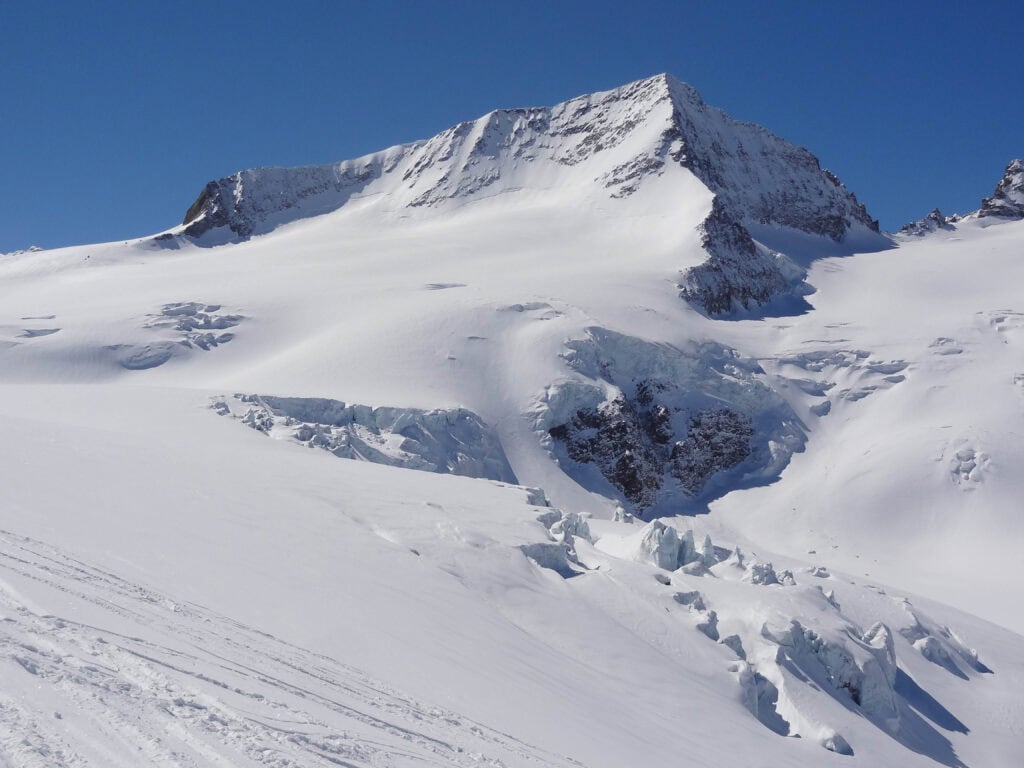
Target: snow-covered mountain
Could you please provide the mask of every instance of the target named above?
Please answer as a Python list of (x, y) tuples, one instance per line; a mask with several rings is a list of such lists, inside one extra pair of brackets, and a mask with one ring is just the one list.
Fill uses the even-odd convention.
[(386, 195), (388, 208), (450, 208), (517, 189), (548, 190), (574, 183), (602, 187), (610, 199), (631, 196), (649, 178), (685, 168), (717, 195), (730, 215), (742, 223), (777, 224), (839, 240), (856, 226), (879, 230), (863, 206), (808, 152), (753, 124), (736, 121), (718, 109), (706, 105), (696, 90), (668, 75), (660, 75), (606, 92), (582, 96), (550, 108), (496, 110), (474, 121), (463, 122), (426, 141), (412, 143), (334, 165), (247, 170), (208, 184), (185, 215), (186, 232), (194, 236), (225, 226), (242, 239), (271, 229), (283, 222), (338, 209), (355, 196)]
[(10, 765), (407, 765), (602, 766), (695, 764), (1015, 766), (1023, 746), (1024, 629), (1020, 577), (1024, 364), (1019, 160), (976, 214), (950, 219), (936, 212), (896, 236), (882, 235), (862, 205), (809, 152), (705, 104), (693, 88), (661, 75), (547, 108), (496, 111), (425, 140), (331, 166), (248, 170), (208, 184), (178, 226), (147, 239), (0, 256), (0, 465), (7, 467), (0, 496), (0, 757)]
[(765, 303), (801, 282), (801, 270), (752, 240), (744, 224), (779, 226), (840, 241), (851, 233), (879, 230), (863, 206), (811, 153), (771, 134), (760, 126), (736, 121), (720, 110), (706, 105), (695, 89), (665, 74), (610, 91), (576, 98), (555, 107), (496, 111), (471, 122), (460, 123), (426, 142), (413, 143), (335, 165), (248, 170), (208, 184), (183, 218), (184, 233), (197, 237), (224, 229), (241, 238), (272, 230), (281, 223), (338, 209), (355, 197), (379, 196), (379, 205), (391, 209), (434, 209), (443, 215), (454, 208), (504, 193), (527, 190), (537, 193), (580, 186), (612, 199), (631, 196), (651, 177), (684, 172), (697, 177), (715, 196), (716, 204), (703, 223), (704, 246), (712, 258), (683, 276), (683, 293), (713, 314)]

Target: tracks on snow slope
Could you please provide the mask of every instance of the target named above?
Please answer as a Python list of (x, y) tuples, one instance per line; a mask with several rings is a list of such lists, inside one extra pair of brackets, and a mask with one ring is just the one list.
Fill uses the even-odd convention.
[[(141, 763), (160, 766), (231, 765), (296, 766), (581, 766), (577, 761), (546, 752), (457, 714), (418, 702), (335, 659), (302, 648), (194, 604), (183, 603), (78, 560), (42, 542), (0, 530), (0, 674), (5, 683), (0, 695), (0, 752), (15, 766), (129, 766)], [(45, 613), (18, 595), (16, 584), (29, 584), (33, 593), (48, 592), (64, 615)]]

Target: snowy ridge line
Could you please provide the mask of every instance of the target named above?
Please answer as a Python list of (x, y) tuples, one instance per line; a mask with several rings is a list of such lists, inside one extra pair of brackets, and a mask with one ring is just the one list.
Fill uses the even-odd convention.
[[(40, 541), (2, 531), (0, 537), (0, 612), (0, 666), (6, 670), (0, 700), (0, 752), (16, 760), (15, 765), (131, 766), (143, 755), (149, 765), (182, 766), (228, 761), (233, 765), (458, 766), (505, 765), (504, 759), (541, 766), (582, 766), (579, 762), (540, 750), (458, 714), (420, 703), (328, 656), (311, 652), (195, 604), (183, 603), (70, 557)], [(131, 625), (131, 634), (42, 612), (22, 603), (9, 585), (13, 577), (44, 584), (73, 606), (81, 600), (101, 609), (118, 625)], [(87, 729), (98, 741), (66, 741), (67, 726)], [(41, 688), (47, 695), (24, 695), (25, 690)]]
[[(798, 298), (811, 292), (802, 269), (774, 249), (753, 243), (745, 224), (776, 226), (839, 242), (852, 232), (878, 233), (878, 226), (852, 193), (810, 153), (753, 124), (734, 120), (721, 110), (708, 106), (695, 89), (666, 74), (631, 83), (607, 92), (584, 95), (552, 107), (494, 111), (474, 121), (460, 123), (430, 139), (332, 165), (246, 170), (208, 184), (185, 214), (180, 232), (203, 243), (208, 232), (221, 231), (211, 244), (227, 236), (244, 239), (273, 230), (282, 223), (338, 210), (359, 196), (377, 196), (375, 203), (392, 209), (449, 211), (455, 206), (508, 192), (535, 192), (577, 186), (614, 200), (631, 197), (653, 178), (668, 173), (692, 173), (714, 196), (714, 208), (700, 226), (708, 262), (680, 276), (681, 296), (712, 315), (755, 309), (783, 296)], [(175, 230), (159, 237), (174, 239)]]
[(811, 153), (780, 138), (760, 126), (736, 120), (705, 103), (696, 90), (664, 73), (608, 91), (581, 96), (548, 108), (497, 110), (474, 121), (460, 123), (430, 139), (394, 147), (378, 153), (332, 165), (245, 170), (208, 184), (183, 217), (183, 233), (198, 238), (210, 230), (226, 228), (242, 239), (267, 231), (286, 220), (329, 212), (345, 205), (353, 196), (385, 193), (399, 207), (426, 208), (505, 190), (551, 188), (559, 180), (603, 187), (611, 198), (629, 197), (650, 177), (667, 172), (672, 166), (694, 173), (738, 219), (789, 227), (839, 240), (853, 227), (878, 228), (861, 204)]
[(786, 256), (754, 241), (747, 229), (731, 215), (720, 197), (716, 195), (711, 213), (700, 225), (703, 246), (710, 256), (706, 261), (681, 273), (678, 285), (680, 297), (702, 309), (708, 316), (721, 316), (753, 310), (786, 297), (790, 298), (794, 312), (805, 307), (802, 297), (815, 291), (806, 281), (807, 272)]

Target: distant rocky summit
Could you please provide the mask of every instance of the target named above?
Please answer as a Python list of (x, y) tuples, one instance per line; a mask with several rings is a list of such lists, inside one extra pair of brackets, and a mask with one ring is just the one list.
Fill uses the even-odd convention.
[(984, 199), (981, 208), (978, 213), (979, 218), (986, 217), (996, 217), (1010, 219), (1024, 219), (1024, 160), (1014, 159), (1008, 165), (992, 196)]
[(945, 216), (937, 207), (926, 216), (921, 219), (907, 223), (900, 228), (899, 234), (914, 236), (922, 236), (941, 229), (953, 229), (952, 224), (960, 220), (960, 217), (955, 215), (950, 217)]

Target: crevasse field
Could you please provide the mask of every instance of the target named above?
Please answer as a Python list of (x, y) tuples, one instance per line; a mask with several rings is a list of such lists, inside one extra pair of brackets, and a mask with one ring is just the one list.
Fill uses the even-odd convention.
[[(687, 86), (664, 76), (542, 110), (499, 111), (430, 139), (331, 167), (253, 170), (224, 181), (189, 222), (154, 238), (0, 256), (0, 765), (19, 766), (935, 766), (1018, 766), (1024, 753), (1024, 619), (1020, 553), (1024, 544), (1024, 221), (971, 215), (921, 236), (875, 234), (806, 152), (708, 106)], [(715, 203), (752, 237), (759, 266), (743, 286), (781, 285), (777, 297), (717, 314), (680, 297), (681, 286), (718, 246), (709, 233)], [(812, 230), (825, 214), (845, 223), (839, 238)]]

